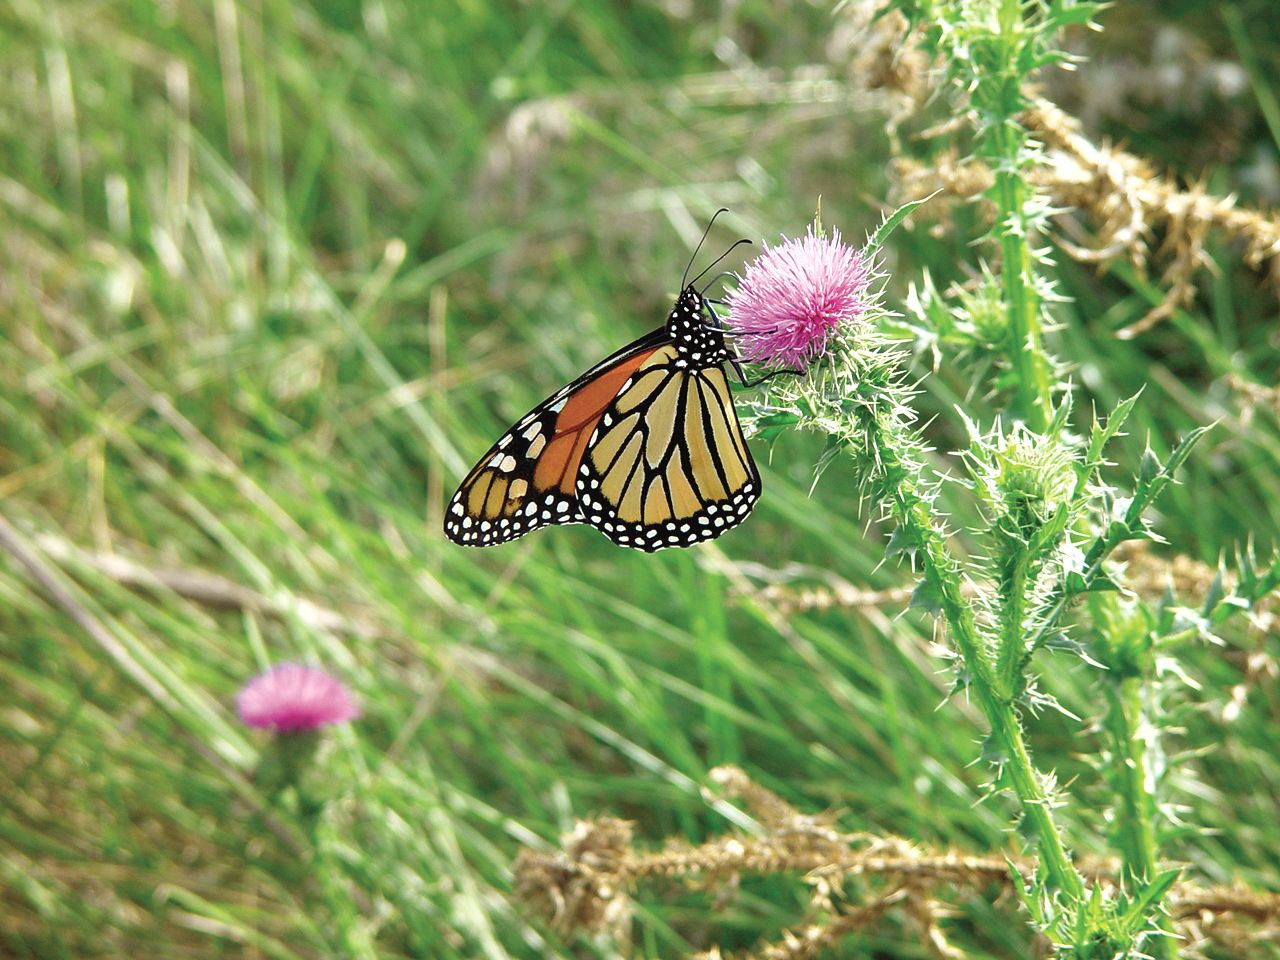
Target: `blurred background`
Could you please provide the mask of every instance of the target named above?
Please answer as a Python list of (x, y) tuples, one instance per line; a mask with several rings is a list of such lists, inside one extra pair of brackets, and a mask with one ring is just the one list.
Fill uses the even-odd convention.
[[(837, 465), (812, 486), (820, 439), (792, 434), (754, 446), (767, 492), (748, 524), (705, 548), (648, 556), (615, 548), (586, 528), (554, 529), (490, 552), (456, 548), (440, 534), (442, 505), (471, 463), (511, 420), (602, 356), (659, 324), (708, 216), (727, 205), (706, 249), (802, 232), (820, 200), (823, 220), (858, 239), (903, 198), (903, 163), (923, 177), (965, 134), (937, 130), (954, 112), (935, 68), (861, 3), (543, 2), (4, 0), (0, 12), (0, 509), (63, 595), (0, 556), (0, 955), (19, 957), (509, 957), (618, 955), (611, 940), (560, 942), (512, 898), (511, 863), (520, 847), (545, 848), (578, 817), (601, 812), (634, 820), (640, 843), (702, 839), (730, 828), (699, 791), (713, 765), (734, 762), (803, 810), (839, 810), (841, 826), (982, 852), (1017, 852), (1008, 805), (983, 797), (976, 712), (952, 701), (929, 621), (894, 606), (797, 612), (760, 590), (773, 584), (886, 590), (910, 585)], [(1209, 564), (1247, 538), (1273, 545), (1280, 511), (1276, 289), (1226, 238), (1210, 234), (1191, 300), (1145, 334), (1115, 337), (1162, 301), (1159, 228), (1146, 274), (1119, 258), (1100, 269), (1057, 254), (1061, 303), (1049, 346), (1078, 385), (1077, 411), (1104, 410), (1146, 385), (1114, 476), (1130, 474), (1146, 442), (1163, 454), (1193, 425), (1220, 421), (1160, 506), (1161, 553)], [(1084, 61), (1040, 78), (1040, 92), (1167, 178), (1265, 209), (1280, 203), (1280, 32), (1271, 2), (1201, 3), (1120, 2), (1067, 43)], [(1169, 847), (1202, 880), (1278, 885), (1275, 638), (1237, 624), (1222, 647), (1184, 650), (1172, 782), (1181, 830)], [(235, 721), (233, 695), (252, 674), (281, 659), (320, 662), (353, 686), (366, 716), (332, 734), (320, 759), (334, 795), (316, 824), (255, 805), (251, 773), (263, 740)], [(629, 955), (666, 958), (713, 945), (742, 949), (803, 918), (804, 884), (765, 878), (707, 894), (658, 890), (640, 899)], [(1076, 850), (1104, 854), (1108, 828), (1097, 778), (1080, 756), (1096, 752), (1090, 672), (1073, 659), (1048, 658), (1045, 684), (1080, 720), (1049, 713), (1033, 721), (1032, 746), (1079, 800), (1064, 817)], [(889, 303), (902, 313), (928, 276), (938, 291), (974, 280), (987, 224), (980, 205), (940, 201), (893, 236)], [(919, 412), (943, 470), (966, 435), (954, 407), (989, 424), (1000, 402), (973, 388), (982, 357), (940, 363), (918, 342)], [(975, 956), (1029, 956), (1029, 936), (981, 896), (959, 900), (947, 928)], [(931, 957), (912, 926), (890, 919), (841, 957)], [(963, 489), (947, 487), (942, 499), (959, 531), (974, 514)], [(1090, 221), (1066, 216), (1053, 229), (1079, 241)]]

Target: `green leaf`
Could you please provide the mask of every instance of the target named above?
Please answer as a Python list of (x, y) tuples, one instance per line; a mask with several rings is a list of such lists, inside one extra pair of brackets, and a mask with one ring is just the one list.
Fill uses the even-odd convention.
[(1073, 405), (1073, 394), (1068, 390), (1062, 395), (1062, 399), (1055, 410), (1052, 420), (1046, 432), (1048, 436), (1059, 437), (1067, 427)]
[(869, 256), (878, 251), (888, 237), (901, 222), (916, 209), (943, 191), (939, 190), (921, 199), (908, 202), (900, 207), (887, 217), (878, 229), (872, 234), (864, 248), (864, 252)]
[(931, 580), (925, 578), (918, 583), (912, 592), (909, 604), (909, 609), (921, 610), (936, 618), (942, 614), (941, 594)]
[(886, 559), (906, 555), (914, 570), (919, 543), (915, 532), (904, 526), (900, 525), (895, 527), (890, 536), (885, 552)]
[(1136, 891), (1120, 918), (1123, 924), (1130, 930), (1136, 932), (1146, 925), (1146, 921), (1159, 907), (1165, 895), (1170, 890), (1181, 874), (1181, 868), (1174, 867), (1161, 872)]
[(1207, 618), (1222, 600), (1225, 594), (1224, 585), (1224, 571), (1220, 565), (1216, 574), (1206, 594), (1202, 607), (1202, 614)]
[(1216, 425), (1216, 421), (1208, 425), (1196, 428), (1185, 437), (1171, 455), (1164, 468), (1165, 476), (1171, 476), (1179, 469), (1189, 456), (1195, 446), (1207, 431)]
[(1066, 588), (1070, 594), (1077, 595), (1092, 592), (1123, 592), (1120, 586), (1107, 574), (1100, 568), (1094, 573), (1088, 577), (1074, 571), (1068, 574), (1065, 579)]
[(1074, 3), (1069, 0), (1054, 0), (1045, 16), (1045, 25), (1053, 30), (1072, 25), (1084, 25), (1090, 23), (1101, 11), (1110, 5), (1106, 3), (1090, 2), (1084, 2)]
[(1044, 642), (1044, 647), (1049, 650), (1065, 652), (1075, 656), (1084, 662), (1097, 669), (1108, 670), (1107, 666), (1091, 656), (1086, 646), (1080, 641), (1073, 638), (1064, 631), (1060, 631), (1049, 636)]
[(766, 415), (754, 420), (755, 436), (762, 440), (767, 441), (773, 440), (784, 433), (798, 422), (800, 418), (792, 412), (783, 411)]
[(1149, 446), (1144, 449), (1141, 459), (1137, 478), (1140, 485), (1150, 485), (1159, 476), (1162, 470), (1162, 466), (1157, 456)]
[(1141, 388), (1137, 393), (1125, 400), (1120, 402), (1103, 424), (1095, 422), (1092, 433), (1089, 448), (1089, 461), (1094, 462), (1100, 461), (1103, 448), (1118, 435), (1121, 427), (1128, 418), (1142, 393)]
[(1025, 879), (1014, 862), (1006, 857), (1012, 885), (1019, 899), (1037, 924), (1042, 927), (1048, 926), (1051, 919), (1041, 899), (1037, 894), (1035, 883)]
[(1053, 514), (1033, 535), (1027, 547), (1028, 556), (1038, 558), (1056, 544), (1058, 540), (1064, 532), (1070, 518), (1070, 510), (1068, 504), (1060, 504)]

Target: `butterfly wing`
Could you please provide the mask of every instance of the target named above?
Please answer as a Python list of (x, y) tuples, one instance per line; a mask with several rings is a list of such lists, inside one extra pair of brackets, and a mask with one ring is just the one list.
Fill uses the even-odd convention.
[(465, 546), (488, 546), (513, 540), (544, 525), (582, 522), (575, 482), (585, 449), (601, 417), (628, 379), (668, 339), (661, 329), (619, 350), (538, 405), (518, 422), (486, 452), (459, 487), (446, 508), (444, 531), (450, 540)]
[(662, 345), (636, 365), (614, 400), (601, 412), (578, 468), (576, 489), (582, 520), (597, 528), (616, 544), (650, 552), (669, 547), (687, 546), (716, 537), (742, 522), (760, 497), (760, 476), (746, 445), (723, 370), (718, 366), (700, 368), (682, 363), (674, 345)]

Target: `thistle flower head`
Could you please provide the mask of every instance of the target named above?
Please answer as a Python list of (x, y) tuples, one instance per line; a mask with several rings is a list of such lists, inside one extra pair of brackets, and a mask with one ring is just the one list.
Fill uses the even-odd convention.
[(1020, 537), (1038, 528), (1062, 505), (1071, 500), (1076, 482), (1076, 473), (1071, 450), (1055, 438), (1034, 432), (1018, 422), (1006, 431), (998, 425), (987, 435), (980, 434), (975, 425), (969, 424), (973, 443), (967, 454), (971, 474), (978, 483), (977, 489), (998, 520), (997, 527), (1004, 530), (1006, 521), (1010, 533)]
[(1027, 502), (1053, 507), (1067, 500), (1071, 495), (1076, 479), (1070, 452), (1054, 439), (1035, 434), (1018, 425), (996, 452), (993, 459), (996, 470), (995, 485), (1007, 501)]
[(744, 360), (807, 370), (811, 363), (827, 352), (831, 339), (841, 327), (858, 323), (871, 305), (870, 287), (873, 275), (868, 257), (842, 240), (838, 230), (832, 229), (829, 236), (819, 232), (811, 225), (803, 236), (766, 249), (748, 265), (737, 288), (727, 294), (729, 328), (737, 334), (738, 351)]
[(265, 728), (280, 732), (293, 732), (314, 730), (326, 725), (347, 722), (359, 716), (360, 711), (351, 694), (341, 682), (321, 669), (294, 663), (285, 663), (274, 667), (250, 681), (241, 691), (237, 699), (237, 708), (242, 721), (250, 727)]

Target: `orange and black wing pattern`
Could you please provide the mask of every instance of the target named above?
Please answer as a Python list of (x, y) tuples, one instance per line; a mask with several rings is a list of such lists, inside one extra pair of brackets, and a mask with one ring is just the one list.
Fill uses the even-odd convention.
[(663, 343), (666, 335), (660, 330), (618, 351), (534, 408), (492, 446), (462, 483), (446, 509), (444, 531), (451, 541), (467, 546), (488, 546), (513, 540), (545, 525), (583, 522), (575, 486), (584, 452), (600, 418), (632, 375)]
[(620, 545), (650, 552), (670, 547), (684, 547), (717, 537), (742, 522), (760, 497), (761, 481), (739, 425), (724, 371), (718, 365), (703, 367), (685, 361), (674, 344), (653, 351), (637, 366), (615, 400), (601, 414), (578, 468), (577, 497), (582, 519)]
[(723, 366), (735, 362), (703, 296), (690, 283), (677, 300), (664, 327), (611, 356), (532, 410), (491, 448), (463, 482), (446, 510), (445, 532), (452, 541), (469, 546), (487, 546), (513, 540), (543, 525), (581, 522), (594, 526), (614, 543), (647, 552), (696, 544), (716, 537), (743, 522), (760, 497), (761, 482), (738, 421)]

